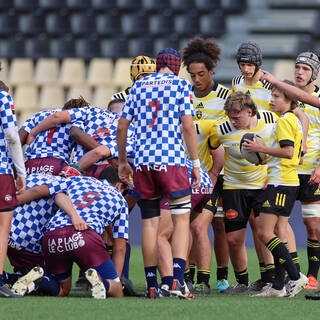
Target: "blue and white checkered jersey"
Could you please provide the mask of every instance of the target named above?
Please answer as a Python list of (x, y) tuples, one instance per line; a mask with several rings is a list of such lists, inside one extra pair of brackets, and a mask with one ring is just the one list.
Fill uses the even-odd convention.
[[(98, 180), (92, 177), (83, 177), (71, 177), (66, 180), (68, 184), (67, 193), (80, 217), (94, 230), (101, 235), (106, 227), (111, 224), (113, 224), (113, 238), (123, 238), (128, 239), (128, 208), (127, 203), (119, 191), (105, 180)], [(61, 210), (58, 210), (49, 222), (48, 231), (55, 230), (67, 226), (72, 225), (71, 219)]]
[[(69, 163), (72, 150), (75, 144), (70, 135), (70, 131), (72, 127), (72, 124), (62, 124), (55, 127), (45, 131), (40, 132), (35, 138), (32, 144), (27, 148), (25, 152), (25, 156), (27, 160), (51, 157), (57, 158)], [(33, 128), (37, 126), (40, 122), (54, 113), (62, 110), (60, 109), (54, 109), (50, 110), (45, 110), (37, 113), (30, 118), (20, 128), (30, 133)]]
[(36, 186), (46, 185), (48, 186), (51, 197), (46, 197), (35, 200), (19, 206), (15, 208), (9, 238), (9, 245), (14, 248), (18, 249), (23, 249), (35, 253), (39, 253), (42, 251), (41, 240), (46, 229), (46, 227), (52, 215), (52, 211), (54, 203), (53, 199), (56, 194), (65, 190), (67, 186), (64, 178), (50, 175), (38, 174), (32, 174), (26, 177), (26, 190)]
[(5, 129), (12, 128), (16, 128), (18, 131), (14, 107), (14, 103), (10, 95), (4, 90), (0, 90), (0, 116), (1, 114), (0, 123), (0, 174), (12, 174), (13, 163), (8, 153), (8, 147), (4, 132)]
[[(208, 173), (204, 170), (201, 167), (200, 170), (200, 178), (201, 178), (200, 182), (200, 186), (212, 186), (212, 182), (210, 177)], [(192, 162), (188, 157), (186, 161), (186, 162), (188, 169), (188, 173), (190, 181), (191, 184), (191, 174), (193, 166), (192, 167)]]
[(189, 82), (172, 74), (154, 73), (134, 83), (120, 115), (120, 116), (132, 122), (134, 118), (135, 136), (135, 166), (141, 165), (154, 164), (178, 166), (185, 166), (186, 158), (180, 127), (181, 127), (181, 117), (185, 115), (194, 115), (194, 108), (191, 100), (192, 96), (191, 86)]

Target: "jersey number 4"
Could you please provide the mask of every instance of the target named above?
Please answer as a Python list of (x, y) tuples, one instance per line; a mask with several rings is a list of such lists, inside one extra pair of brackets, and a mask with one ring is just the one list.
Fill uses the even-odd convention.
[(98, 193), (93, 191), (89, 191), (83, 196), (82, 196), (81, 200), (76, 201), (75, 204), (78, 207), (85, 208), (92, 204), (94, 201), (99, 199), (100, 197), (101, 199), (101, 194)]

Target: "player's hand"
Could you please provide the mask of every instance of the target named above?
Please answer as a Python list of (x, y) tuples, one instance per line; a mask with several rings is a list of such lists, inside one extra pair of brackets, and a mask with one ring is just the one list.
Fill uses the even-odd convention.
[(89, 228), (87, 224), (80, 216), (76, 215), (74, 215), (71, 219), (73, 227), (74, 225), (75, 230), (79, 231), (83, 231), (88, 229)]
[(243, 142), (244, 149), (248, 151), (249, 152), (263, 152), (263, 146), (257, 138), (256, 140), (256, 135), (254, 135), (254, 139), (253, 141), (249, 139), (244, 139), (244, 144)]
[(310, 178), (308, 182), (309, 185), (319, 184), (320, 187), (320, 165), (317, 167), (316, 167), (312, 173)]
[(21, 191), (25, 190), (26, 186), (26, 178), (24, 177), (17, 177), (15, 181), (16, 191), (17, 189), (18, 193), (23, 192)]
[(130, 176), (132, 177), (133, 174), (131, 166), (130, 166), (127, 161), (126, 163), (119, 163), (118, 170), (119, 178), (129, 186), (131, 186), (131, 181)]
[(266, 81), (272, 84), (277, 80), (272, 74), (265, 70), (261, 69), (259, 70), (261, 70), (261, 74), (260, 81), (262, 82)]
[(200, 172), (200, 168), (196, 167), (197, 168), (193, 167), (192, 170), (191, 174), (192, 180), (191, 178), (192, 184), (192, 188), (198, 188), (200, 185), (200, 179), (201, 181)]

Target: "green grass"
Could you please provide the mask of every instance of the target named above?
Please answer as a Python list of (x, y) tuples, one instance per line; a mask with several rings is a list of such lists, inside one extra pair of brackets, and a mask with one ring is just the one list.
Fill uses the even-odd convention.
[[(222, 320), (227, 319), (237, 320), (246, 319), (272, 320), (295, 319), (319, 319), (320, 313), (320, 301), (308, 301), (304, 299), (305, 290), (294, 298), (254, 298), (246, 295), (226, 296), (214, 291), (209, 297), (198, 297), (192, 301), (188, 301), (169, 298), (165, 298), (152, 301), (141, 298), (135, 298), (127, 297), (120, 299), (93, 300), (89, 294), (77, 294), (73, 293), (68, 297), (64, 298), (42, 297), (33, 296), (22, 299), (0, 299), (0, 319), (13, 320), (35, 320), (88, 319), (92, 320), (105, 319), (115, 320), (122, 319), (130, 320), (135, 319), (183, 320), (216, 319)], [(144, 291), (145, 284), (141, 252), (140, 248), (133, 248), (130, 269), (130, 277), (139, 291)], [(251, 282), (259, 278), (256, 255), (253, 250), (248, 251), (249, 264), (248, 269)], [(306, 273), (306, 251), (299, 251), (302, 271)], [(229, 267), (229, 278), (230, 284), (234, 282), (232, 267)], [(211, 288), (215, 283), (215, 272), (213, 267), (211, 282)], [(74, 280), (76, 280), (78, 269), (74, 267)]]

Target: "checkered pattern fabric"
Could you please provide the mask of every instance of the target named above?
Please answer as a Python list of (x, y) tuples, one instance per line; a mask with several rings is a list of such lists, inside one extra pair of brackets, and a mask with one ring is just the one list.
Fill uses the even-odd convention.
[[(207, 172), (200, 168), (200, 175), (201, 179), (200, 182), (200, 186), (210, 186), (212, 185), (212, 181), (211, 181), (210, 177)], [(191, 183), (191, 175), (192, 167), (193, 169), (192, 163), (190, 159), (187, 159), (186, 163), (188, 168), (188, 172), (190, 181)]]
[(17, 128), (17, 124), (16, 119), (14, 108), (14, 103), (10, 95), (6, 91), (0, 90), (0, 117), (1, 115), (0, 122), (0, 159), (1, 163), (0, 168), (0, 174), (12, 174), (12, 162), (8, 154), (7, 141), (5, 135), (5, 130), (9, 128), (13, 128), (13, 127)]
[[(34, 159), (44, 158), (49, 157), (54, 157), (62, 160), (68, 163), (70, 161), (70, 157), (72, 150), (75, 145), (73, 141), (70, 136), (70, 131), (72, 127), (72, 124), (62, 124), (50, 129), (42, 132), (38, 134), (32, 144), (27, 148), (25, 152), (25, 156), (27, 160)], [(30, 118), (23, 124), (21, 128), (29, 133), (35, 127), (43, 120), (56, 112), (61, 111), (60, 109), (55, 109), (51, 110), (47, 110), (39, 112)]]
[[(106, 181), (100, 181), (91, 177), (71, 177), (66, 179), (68, 186), (67, 193), (74, 205), (79, 215), (94, 230), (101, 235), (107, 225), (113, 224), (113, 238), (123, 238), (128, 239), (128, 209), (126, 201), (118, 190)], [(70, 219), (62, 210), (58, 210), (49, 222), (48, 231), (55, 230), (72, 224)]]
[[(14, 215), (12, 221), (11, 229), (9, 237), (9, 245), (17, 249), (24, 249), (36, 253), (40, 253), (42, 249), (41, 244), (41, 240), (46, 228), (47, 223), (51, 217), (54, 201), (51, 197), (46, 197), (35, 200), (19, 206), (14, 211)], [(26, 190), (36, 186), (47, 185), (51, 196), (53, 197), (58, 193), (65, 190), (67, 186), (63, 178), (48, 175), (36, 174), (32, 174), (26, 177), (27, 184)]]
[(180, 166), (185, 166), (185, 151), (183, 145), (181, 131), (181, 117), (185, 115), (194, 115), (194, 111), (191, 99), (191, 87), (189, 82), (172, 74), (167, 74), (155, 73), (141, 80), (134, 83), (122, 111), (121, 116), (132, 122), (134, 118), (135, 138), (135, 160), (134, 165), (158, 164)]

